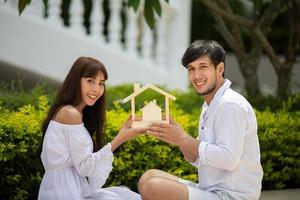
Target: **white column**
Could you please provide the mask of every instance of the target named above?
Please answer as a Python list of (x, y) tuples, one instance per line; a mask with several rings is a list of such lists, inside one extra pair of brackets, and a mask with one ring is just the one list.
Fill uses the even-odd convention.
[(98, 39), (100, 43), (103, 43), (104, 41), (103, 31), (104, 23), (104, 14), (102, 6), (103, 0), (94, 0), (92, 1), (92, 5), (91, 22), (91, 32), (92, 36)]
[(127, 13), (127, 23), (125, 31), (125, 35), (126, 51), (135, 56), (137, 56), (137, 43), (138, 37), (137, 39), (138, 31), (138, 25), (137, 23), (138, 17), (137, 13), (134, 12), (133, 8), (129, 8), (131, 9), (126, 9)]
[[(168, 20), (167, 21), (167, 33), (174, 33), (166, 35), (167, 39), (166, 41), (167, 43), (167, 52), (168, 56), (167, 61), (168, 71), (177, 80), (174, 84), (174, 87), (178, 87), (182, 88), (183, 85), (187, 86), (188, 82), (185, 76), (182, 76), (183, 73), (186, 73), (186, 69), (180, 65), (182, 56), (184, 52), (189, 45), (190, 41), (190, 22), (191, 16), (192, 0), (184, 0), (186, 1), (178, 0), (172, 0), (166, 8), (170, 8), (169, 12), (165, 12), (167, 15)], [(162, 11), (164, 14), (164, 9)]]
[(143, 29), (142, 42), (141, 46), (143, 58), (150, 62), (151, 62), (152, 58), (152, 48), (153, 38), (152, 31), (148, 25), (147, 24), (145, 20), (143, 20)]
[(79, 34), (84, 34), (86, 33), (84, 28), (83, 21), (84, 16), (83, 15), (84, 6), (82, 0), (73, 0), (71, 1), (70, 12), (70, 21), (71, 29), (75, 31)]
[(109, 0), (110, 8), (110, 12), (109, 29), (109, 33), (108, 31), (109, 38), (109, 42), (112, 46), (116, 47), (121, 48), (121, 10), (122, 0), (111, 0), (110, 2)]
[(32, 0), (30, 4), (25, 8), (26, 10), (26, 12), (31, 13), (29, 14), (33, 15), (38, 18), (44, 18), (44, 5), (43, 1), (39, 0)]
[[(9, 0), (3, 4), (8, 5), (10, 4), (11, 7), (19, 9), (18, 8), (18, 0)], [(2, 1), (2, 3), (3, 3), (3, 2)]]
[[(167, 32), (167, 24), (166, 20), (167, 20), (164, 14), (162, 14), (161, 18), (157, 20), (157, 41), (155, 51), (156, 59), (156, 63), (161, 66), (166, 66), (167, 62), (167, 41), (166, 43), (167, 37), (166, 38)], [(173, 32), (172, 34), (174, 34)]]
[(50, 22), (54, 25), (62, 27), (63, 25), (63, 24), (62, 20), (60, 16), (61, 12), (60, 5), (61, 7), (61, 1), (59, 0), (52, 0), (48, 1), (48, 18), (49, 22)]

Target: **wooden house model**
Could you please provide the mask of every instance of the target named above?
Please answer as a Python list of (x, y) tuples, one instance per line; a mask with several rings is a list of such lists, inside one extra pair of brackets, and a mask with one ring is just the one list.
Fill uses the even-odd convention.
[[(125, 103), (131, 100), (131, 113), (133, 122), (132, 127), (136, 128), (139, 127), (144, 127), (148, 125), (152, 122), (169, 123), (169, 99), (174, 100), (177, 98), (170, 94), (151, 84), (148, 84), (141, 88), (140, 84), (136, 83), (135, 85), (134, 83), (134, 92), (130, 95), (123, 99), (122, 102)], [(165, 115), (166, 115), (165, 119), (163, 119), (162, 114), (162, 109), (156, 104), (156, 100), (155, 99), (146, 104), (142, 109), (142, 121), (136, 120), (135, 109), (135, 97), (147, 90), (147, 89), (151, 89), (160, 94), (165, 96)]]

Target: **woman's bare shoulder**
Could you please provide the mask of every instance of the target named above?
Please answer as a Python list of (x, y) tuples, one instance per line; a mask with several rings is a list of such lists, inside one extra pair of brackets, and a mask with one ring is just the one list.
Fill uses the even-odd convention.
[(54, 120), (60, 123), (67, 124), (75, 125), (83, 123), (82, 122), (82, 116), (81, 112), (74, 107), (75, 106), (70, 105), (66, 105), (66, 106), (61, 107), (57, 112), (53, 120)]

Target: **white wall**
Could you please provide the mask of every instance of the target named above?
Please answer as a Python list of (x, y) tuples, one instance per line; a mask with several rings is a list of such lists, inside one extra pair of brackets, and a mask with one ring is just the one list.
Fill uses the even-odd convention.
[[(121, 49), (115, 48), (106, 43), (102, 43), (97, 40), (90, 37), (85, 37), (71, 30), (50, 24), (43, 20), (24, 13), (21, 17), (18, 16), (17, 9), (6, 9), (8, 8), (0, 4), (0, 62), (19, 68), (31, 73), (47, 77), (56, 81), (62, 81), (66, 75), (70, 67), (76, 58), (83, 55), (95, 57), (101, 60), (105, 65), (109, 74), (109, 79), (108, 84), (114, 85), (124, 83), (133, 82), (148, 83), (164, 85), (171, 89), (183, 89), (187, 88), (188, 82), (187, 74), (185, 68), (181, 66), (180, 60), (183, 53), (189, 42), (190, 28), (190, 1), (183, 3), (179, 0), (171, 0), (172, 11), (163, 13), (169, 13), (169, 16), (162, 16), (168, 18), (168, 28), (169, 32), (166, 38), (166, 47), (169, 52), (166, 56), (169, 63), (163, 67), (153, 65), (153, 63), (132, 56)], [(276, 76), (271, 64), (267, 57), (262, 57), (258, 70), (260, 85), (264, 93), (271, 94), (275, 93), (277, 82)], [(234, 56), (228, 54), (226, 64), (226, 76), (233, 82), (233, 86), (240, 91), (244, 86), (244, 81), (238, 67), (237, 61)], [(292, 88), (293, 92), (300, 92), (300, 63), (296, 63), (294, 67), (292, 81)], [(5, 69), (0, 71), (2, 78)], [(178, 51), (170, 51), (175, 48)], [(177, 31), (179, 27), (182, 31)]]
[[(166, 49), (168, 53), (167, 62), (165, 66), (159, 66), (155, 61), (132, 56), (132, 54), (114, 46), (110, 43), (102, 42), (93, 37), (83, 35), (53, 23), (29, 14), (25, 10), (20, 18), (17, 13), (17, 8), (10, 8), (7, 3), (0, 5), (0, 42), (1, 46), (0, 51), (0, 61), (4, 63), (21, 68), (28, 71), (46, 76), (57, 81), (62, 81), (65, 77), (73, 62), (80, 56), (88, 56), (95, 57), (101, 60), (106, 67), (109, 74), (108, 84), (114, 85), (126, 82), (131, 82), (150, 83), (164, 85), (172, 89), (183, 89), (187, 87), (188, 81), (181, 75), (185, 72), (180, 65), (180, 57), (178, 56), (188, 45), (190, 25), (188, 15), (184, 17), (189, 10), (190, 4), (186, 3), (185, 8), (178, 6), (182, 12), (178, 13), (176, 9), (171, 10), (173, 14), (170, 18), (167, 25), (169, 32), (172, 36), (169, 42), (166, 42)], [(179, 35), (173, 35), (174, 32), (179, 32), (178, 28), (185, 28)], [(184, 20), (184, 26), (181, 26), (181, 20)]]

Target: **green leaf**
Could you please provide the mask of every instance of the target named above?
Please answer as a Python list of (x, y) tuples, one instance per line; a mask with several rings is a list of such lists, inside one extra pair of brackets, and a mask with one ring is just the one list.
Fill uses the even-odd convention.
[[(144, 17), (149, 27), (152, 29), (154, 28), (155, 21), (154, 17), (156, 16), (154, 14), (155, 12), (159, 15), (157, 16), (161, 16), (162, 11), (160, 1), (158, 0), (145, 0), (144, 7)], [(140, 4), (140, 0), (128, 0), (127, 4), (128, 4), (129, 7), (133, 7), (135, 12), (137, 12), (138, 8)], [(164, 0), (168, 3), (170, 1), (166, 0)]]
[(259, 13), (261, 9), (263, 4), (263, 0), (252, 0), (255, 13), (258, 14)]
[(133, 7), (134, 11), (137, 12), (140, 2), (140, 0), (128, 0), (128, 5), (129, 7)]
[(21, 14), (25, 8), (28, 2), (27, 0), (19, 0), (18, 6), (19, 10), (19, 15), (21, 15)]
[(47, 6), (48, 4), (48, 0), (43, 0), (44, 6)]
[(150, 0), (145, 0), (144, 11), (144, 16), (146, 20), (147, 23), (152, 30), (154, 27), (154, 11), (153, 11), (151, 2), (153, 1)]
[(151, 3), (152, 1), (152, 5), (154, 9), (159, 16), (161, 16), (161, 6), (159, 0), (152, 0)]

